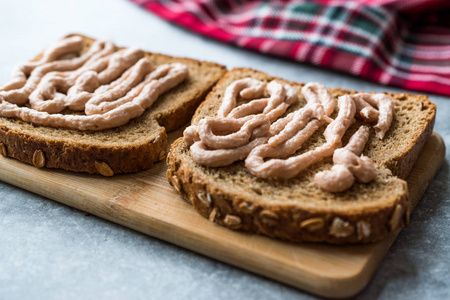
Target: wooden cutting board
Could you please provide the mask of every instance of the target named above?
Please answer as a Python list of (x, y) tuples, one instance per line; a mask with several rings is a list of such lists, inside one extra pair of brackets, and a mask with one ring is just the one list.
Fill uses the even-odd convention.
[[(171, 188), (166, 179), (166, 163), (157, 163), (151, 170), (134, 174), (118, 175), (111, 178), (46, 169), (38, 169), (10, 158), (0, 157), (0, 180), (4, 181), (89, 213), (219, 260), (316, 294), (332, 298), (342, 298), (354, 295), (365, 286), (399, 232), (378, 243), (365, 245), (343, 246), (335, 246), (323, 244), (296, 244), (272, 239), (260, 236), (231, 231), (214, 224), (203, 218)], [(443, 140), (437, 133), (433, 133), (408, 179), (409, 188), (412, 205), (416, 205), (442, 163), (445, 155), (445, 146)], [(170, 135), (172, 140), (181, 135), (181, 130)]]

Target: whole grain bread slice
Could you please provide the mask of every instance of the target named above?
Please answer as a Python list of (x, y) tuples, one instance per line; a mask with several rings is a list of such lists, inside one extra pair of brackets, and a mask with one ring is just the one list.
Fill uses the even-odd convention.
[[(185, 64), (189, 70), (189, 77), (181, 84), (162, 95), (144, 114), (122, 126), (111, 129), (96, 131), (83, 131), (42, 126), (32, 124), (16, 119), (0, 118), (0, 146), (2, 154), (39, 167), (56, 168), (78, 172), (97, 173), (108, 176), (113, 174), (135, 172), (150, 168), (154, 162), (165, 159), (167, 150), (167, 136), (166, 132), (174, 130), (189, 121), (197, 107), (214, 85), (226, 73), (226, 68), (219, 64), (146, 52), (145, 56), (150, 59), (155, 66), (163, 64), (179, 62)], [(84, 39), (84, 51), (88, 50), (95, 40), (76, 34)], [(34, 59), (38, 61), (42, 53)]]
[[(408, 186), (403, 179), (407, 177), (428, 137), (431, 133), (434, 123), (436, 107), (425, 95), (389, 94), (395, 101), (395, 115), (391, 127), (382, 142), (375, 138), (373, 128), (363, 153), (368, 156), (376, 163), (378, 174), (376, 180), (368, 184), (355, 184), (347, 191), (340, 193), (329, 193), (312, 184), (315, 174), (319, 171), (332, 168), (332, 161), (330, 157), (310, 167), (296, 177), (288, 180), (258, 178), (249, 174), (242, 161), (226, 167), (212, 168), (202, 166), (194, 162), (190, 154), (189, 148), (182, 137), (173, 143), (167, 159), (168, 165), (167, 177), (172, 186), (186, 199), (191, 203), (200, 214), (212, 221), (231, 229), (247, 231), (297, 242), (306, 241), (336, 243), (363, 243), (376, 241), (407, 224), (409, 216)], [(221, 104), (224, 91), (229, 84), (238, 79), (250, 77), (267, 82), (274, 79), (285, 81), (251, 69), (239, 68), (229, 72), (221, 79), (207, 98), (197, 110), (192, 121), (193, 125), (206, 116), (215, 116)], [(322, 129), (316, 132), (298, 153), (315, 148), (325, 142)], [(361, 124), (358, 120), (348, 131), (344, 137), (344, 145)], [(329, 90), (334, 97), (357, 92), (336, 88)], [(297, 109), (305, 104), (305, 100), (300, 95), (298, 100), (288, 112)], [(300, 87), (304, 84), (291, 82), (290, 84)]]

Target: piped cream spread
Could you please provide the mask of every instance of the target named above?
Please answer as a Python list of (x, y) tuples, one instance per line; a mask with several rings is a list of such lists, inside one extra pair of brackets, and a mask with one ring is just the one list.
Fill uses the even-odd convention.
[[(292, 86), (275, 81), (266, 84), (255, 79), (245, 78), (236, 81), (227, 87), (216, 117), (206, 117), (185, 130), (184, 137), (190, 146), (192, 157), (197, 163), (211, 167), (226, 166), (240, 160), (245, 160), (245, 166), (253, 175), (263, 178), (292, 178), (310, 166), (327, 157), (333, 156), (333, 166), (330, 170), (317, 173), (315, 177), (315, 183), (324, 190), (332, 192), (341, 192), (351, 187), (355, 181), (367, 183), (375, 179), (377, 174), (374, 163), (367, 157), (361, 154), (369, 138), (370, 128), (362, 125), (352, 136), (346, 146), (342, 148), (342, 139), (346, 131), (355, 121), (355, 116), (370, 124), (374, 124), (377, 139), (383, 139), (392, 122), (394, 108), (392, 99), (384, 94), (368, 94), (364, 93), (340, 96), (336, 102), (339, 108), (337, 116), (332, 120), (331, 116), (335, 109), (336, 101), (321, 83), (308, 83), (302, 88), (301, 92), (307, 103), (303, 108), (283, 116), (288, 107), (298, 99), (298, 91)], [(320, 127), (327, 124), (324, 134), (326, 143), (314, 149), (295, 156), (295, 154), (302, 146)], [(249, 101), (237, 107), (238, 95)], [(270, 97), (263, 97), (266, 93)]]
[[(14, 69), (11, 80), (0, 88), (0, 116), (4, 117), (19, 118), (24, 121), (47, 126), (69, 128), (83, 130), (99, 130), (116, 127), (125, 124), (130, 120), (139, 116), (157, 100), (160, 95), (181, 83), (188, 76), (188, 68), (183, 64), (177, 63), (162, 65), (155, 69), (151, 61), (145, 58), (142, 50), (133, 48), (116, 51), (115, 45), (109, 41), (95, 41), (86, 53), (81, 53), (85, 43), (81, 37), (74, 36), (63, 39), (46, 50), (38, 61), (21, 64)], [(73, 111), (79, 111), (85, 114), (64, 114), (63, 111), (68, 108)]]
[[(229, 165), (236, 161), (245, 159), (253, 148), (266, 142), (270, 138), (271, 123), (284, 114), (285, 110), (298, 98), (296, 89), (288, 85), (273, 81), (267, 84), (251, 78), (245, 78), (234, 82), (226, 89), (221, 107), (218, 111), (217, 117), (208, 117), (201, 120), (198, 124), (188, 127), (184, 132), (184, 137), (191, 145), (190, 150), (195, 161), (205, 166), (216, 167)], [(236, 107), (238, 95), (252, 101)], [(266, 89), (269, 97), (263, 98)]]
[(365, 126), (361, 126), (355, 134), (354, 133), (347, 145), (343, 148), (336, 149), (333, 155), (333, 167), (328, 171), (324, 171), (320, 172), (315, 175), (315, 182), (323, 189), (332, 192), (341, 192), (351, 187), (356, 179), (358, 182), (367, 183), (375, 179), (377, 174), (376, 169), (372, 161), (366, 156), (360, 156), (363, 149), (369, 138), (369, 128)]

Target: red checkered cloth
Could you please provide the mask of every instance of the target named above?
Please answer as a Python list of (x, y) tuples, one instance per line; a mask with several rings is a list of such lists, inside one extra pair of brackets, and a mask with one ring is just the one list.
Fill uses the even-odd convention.
[(352, 1), (334, 0), (300, 1), (200, 0), (189, 1), (159, 0), (130, 0), (165, 19), (207, 36), (245, 48), (348, 73), (383, 84), (397, 86), (402, 88), (439, 94), (450, 96), (450, 0), (356, 0)]

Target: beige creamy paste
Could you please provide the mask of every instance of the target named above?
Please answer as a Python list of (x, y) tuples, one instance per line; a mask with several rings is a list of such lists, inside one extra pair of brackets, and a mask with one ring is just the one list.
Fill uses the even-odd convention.
[[(63, 39), (46, 50), (40, 60), (19, 65), (14, 70), (10, 82), (0, 87), (0, 116), (17, 118), (36, 124), (55, 127), (62, 127), (83, 130), (99, 130), (116, 127), (125, 124), (130, 120), (139, 116), (156, 101), (161, 94), (181, 83), (189, 74), (186, 66), (178, 63), (163, 65), (155, 69), (150, 61), (144, 57), (144, 51), (137, 49), (127, 49), (116, 51), (115, 45), (109, 41), (95, 41), (88, 51), (81, 54), (84, 44), (82, 37), (73, 36)], [(61, 114), (67, 108), (76, 111), (81, 111), (85, 114)]]
[[(315, 176), (315, 183), (325, 190), (332, 192), (344, 191), (352, 186), (355, 180), (366, 183), (376, 179), (376, 169), (372, 161), (367, 157), (360, 155), (369, 137), (369, 127), (361, 126), (343, 149), (341, 143), (342, 137), (355, 120), (355, 115), (368, 123), (377, 123), (374, 127), (377, 138), (382, 139), (389, 128), (393, 117), (393, 103), (389, 96), (382, 94), (357, 94), (338, 97), (339, 112), (334, 120), (330, 117), (335, 108), (336, 102), (323, 85), (318, 83), (309, 83), (302, 88), (301, 92), (307, 103), (304, 107), (281, 118), (290, 104), (294, 103), (298, 97), (296, 89), (289, 85), (273, 81), (266, 85), (262, 82), (251, 78), (245, 78), (234, 82), (226, 89), (223, 101), (216, 117), (208, 117), (199, 121), (198, 125), (192, 125), (185, 130), (184, 138), (189, 143), (193, 159), (200, 164), (212, 167), (225, 166), (239, 160), (245, 160), (246, 167), (253, 175), (264, 178), (292, 178), (308, 167), (326, 157), (333, 156), (334, 165), (331, 170), (320, 172)], [(328, 123), (324, 133), (326, 143), (316, 149), (291, 157), (320, 127)], [(251, 101), (236, 107), (238, 95)], [(270, 97), (263, 98), (266, 89)]]
[[(191, 145), (191, 153), (195, 161), (203, 165), (212, 167), (225, 166), (239, 160), (244, 160), (253, 148), (266, 142), (269, 138), (271, 128), (270, 124), (280, 117), (297, 98), (297, 92), (293, 87), (273, 81), (266, 85), (256, 79), (246, 78), (234, 82), (226, 89), (223, 101), (216, 117), (208, 117), (201, 120), (197, 126), (193, 125), (187, 128), (184, 133), (185, 138)], [(237, 107), (236, 105), (238, 94), (245, 99), (256, 99)], [(261, 99), (266, 89), (270, 97)]]

